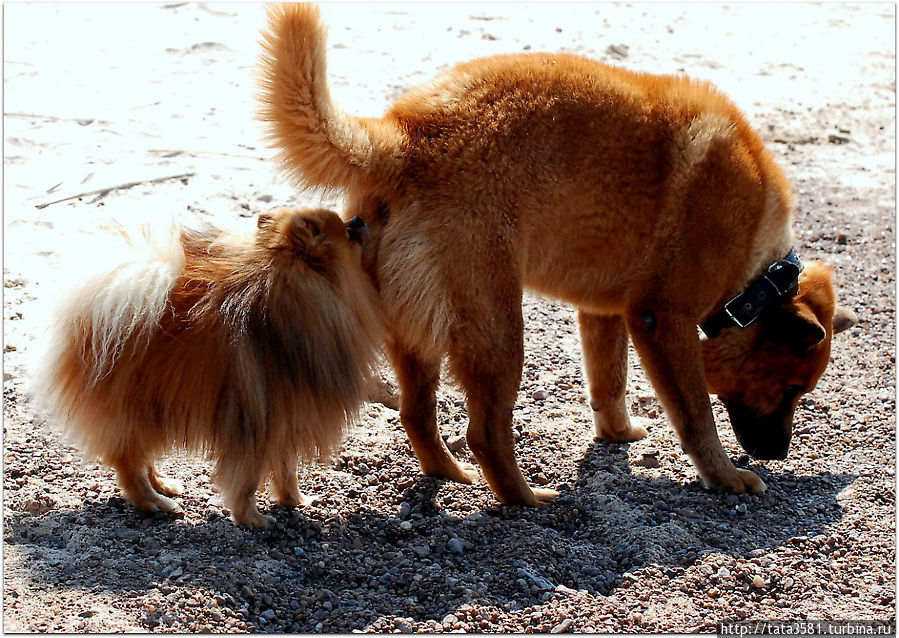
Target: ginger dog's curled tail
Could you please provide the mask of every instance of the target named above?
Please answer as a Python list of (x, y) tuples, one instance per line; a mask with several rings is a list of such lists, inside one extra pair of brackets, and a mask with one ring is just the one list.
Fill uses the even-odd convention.
[(285, 4), (268, 8), (268, 29), (263, 33), (259, 88), (260, 118), (269, 124), (268, 137), (273, 147), (278, 148), (278, 160), (285, 173), (300, 185), (310, 187), (355, 189), (387, 186), (397, 173), (400, 132), (388, 121), (356, 118), (345, 113), (332, 101), (326, 75), (326, 32), (317, 6), (306, 4)]

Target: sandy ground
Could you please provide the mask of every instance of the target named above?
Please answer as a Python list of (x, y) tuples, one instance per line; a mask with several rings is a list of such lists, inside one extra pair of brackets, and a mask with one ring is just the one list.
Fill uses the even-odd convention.
[[(250, 229), (252, 215), (283, 202), (339, 204), (331, 199), (299, 194), (277, 179), (253, 117), (254, 66), (263, 8), (244, 4), (9, 4), (4, 7), (4, 627), (5, 631), (526, 631), (677, 632), (710, 631), (727, 619), (895, 619), (895, 8), (888, 4), (630, 4), (451, 4), (327, 4), (334, 97), (350, 112), (376, 117), (394, 97), (455, 61), (500, 52), (562, 49), (652, 73), (684, 72), (713, 81), (736, 100), (774, 151), (798, 192), (797, 248), (804, 259), (824, 259), (835, 267), (842, 301), (858, 311), (862, 322), (835, 341), (831, 367), (798, 411), (793, 451), (786, 462), (756, 463), (743, 457), (717, 405), (723, 443), (739, 465), (756, 469), (770, 487), (763, 497), (733, 497), (704, 491), (680, 449), (637, 363), (633, 363), (630, 408), (654, 424), (649, 438), (628, 446), (593, 442), (573, 310), (550, 301), (526, 298), (527, 360), (516, 410), (519, 460), (529, 480), (560, 490), (560, 500), (541, 511), (499, 507), (486, 486), (460, 486), (419, 476), (395, 411), (374, 403), (335, 462), (303, 474), (301, 490), (324, 495), (309, 509), (274, 509), (276, 528), (263, 532), (238, 529), (224, 516), (209, 483), (209, 464), (175, 455), (161, 466), (186, 484), (184, 520), (142, 516), (120, 499), (111, 471), (81, 457), (34, 408), (25, 388), (29, 359), (41, 345), (50, 289), (90, 260), (84, 235), (102, 219), (166, 215)], [(460, 458), (472, 461), (464, 442), (464, 402), (455, 388), (440, 393), (441, 426)]]

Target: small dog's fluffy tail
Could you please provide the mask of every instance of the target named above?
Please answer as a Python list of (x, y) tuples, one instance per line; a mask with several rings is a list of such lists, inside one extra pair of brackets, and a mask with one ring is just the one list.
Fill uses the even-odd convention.
[(306, 4), (285, 4), (268, 8), (269, 23), (261, 42), (263, 49), (260, 64), (259, 99), (261, 103), (260, 118), (269, 124), (269, 140), (278, 151), (278, 159), (284, 172), (301, 186), (352, 189), (356, 186), (383, 188), (389, 184), (398, 171), (400, 131), (388, 121), (356, 118), (345, 113), (332, 101), (326, 74), (326, 31), (317, 6)]
[[(73, 343), (81, 344), (78, 354), (83, 382), (90, 388), (111, 371), (126, 343), (135, 338), (139, 340), (156, 327), (167, 307), (169, 292), (182, 271), (185, 261), (180, 228), (172, 223), (163, 228), (161, 221), (156, 227), (144, 226), (138, 229), (128, 229), (118, 224), (92, 246), (98, 259), (75, 270), (93, 274), (78, 285), (71, 286), (59, 296), (58, 305), (49, 330), (48, 349), (36, 374), (47, 408), (66, 408), (69, 401), (60, 374), (61, 362), (68, 357)], [(92, 255), (83, 255), (82, 263)]]

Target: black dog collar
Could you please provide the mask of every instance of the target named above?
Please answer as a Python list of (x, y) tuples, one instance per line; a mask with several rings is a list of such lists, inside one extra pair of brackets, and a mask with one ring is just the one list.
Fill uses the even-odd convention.
[(726, 303), (723, 309), (713, 315), (700, 326), (709, 339), (718, 336), (722, 330), (735, 326), (745, 328), (756, 320), (763, 310), (796, 290), (799, 276), (803, 268), (802, 262), (792, 248), (785, 257), (770, 264), (764, 274), (752, 283), (742, 292)]

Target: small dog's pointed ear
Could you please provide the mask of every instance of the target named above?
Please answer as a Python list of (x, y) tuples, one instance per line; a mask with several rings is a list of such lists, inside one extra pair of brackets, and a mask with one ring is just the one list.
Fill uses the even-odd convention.
[(788, 345), (795, 352), (802, 353), (821, 342), (827, 337), (826, 330), (811, 312), (802, 312), (800, 308), (792, 305), (787, 305), (773, 310), (765, 322), (764, 336), (773, 342)]
[(309, 220), (305, 217), (300, 215), (295, 215), (291, 218), (289, 227), (288, 238), (292, 247), (297, 253), (306, 254), (317, 244), (316, 237), (319, 233), (318, 228)]
[(836, 306), (833, 318), (833, 334), (837, 334), (846, 330), (856, 324), (858, 320), (858, 317), (856, 313), (850, 309), (843, 306)]
[(258, 215), (257, 222), (257, 228), (261, 229), (265, 227), (270, 226), (274, 220), (274, 216), (270, 214), (263, 213), (263, 214)]

